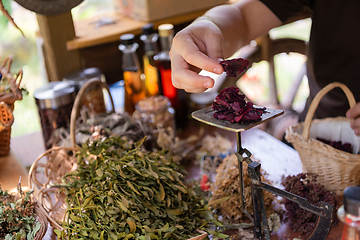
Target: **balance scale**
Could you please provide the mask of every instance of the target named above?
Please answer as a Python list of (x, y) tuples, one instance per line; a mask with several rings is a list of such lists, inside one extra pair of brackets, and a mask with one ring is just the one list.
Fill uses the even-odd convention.
[[(240, 187), (241, 199), (241, 208), (244, 213), (254, 225), (253, 231), (254, 239), (265, 240), (270, 240), (270, 234), (265, 209), (263, 194), (263, 190), (267, 191), (284, 198), (297, 203), (300, 208), (313, 213), (318, 216), (314, 231), (311, 234), (307, 239), (312, 240), (325, 240), (330, 230), (333, 210), (333, 206), (322, 201), (319, 206), (312, 205), (309, 201), (304, 198), (262, 182), (260, 176), (260, 172), (261, 164), (250, 159), (251, 153), (246, 149), (241, 146), (241, 132), (248, 130), (256, 126), (283, 114), (283, 110), (267, 109), (262, 115), (260, 120), (242, 124), (238, 123), (230, 123), (230, 122), (217, 119), (213, 116), (215, 109), (214, 111), (211, 106), (199, 110), (192, 113), (192, 117), (197, 120), (206, 124), (236, 133), (237, 145), (237, 150), (236, 154), (238, 161)], [(246, 206), (244, 194), (243, 167), (244, 160), (248, 166), (248, 175), (251, 180), (251, 192), (253, 207), (253, 217), (246, 210)]]

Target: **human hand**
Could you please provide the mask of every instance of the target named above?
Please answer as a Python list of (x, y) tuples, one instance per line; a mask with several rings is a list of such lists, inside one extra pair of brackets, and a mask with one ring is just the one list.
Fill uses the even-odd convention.
[(355, 105), (355, 106), (351, 108), (347, 111), (346, 116), (348, 118), (353, 120), (350, 122), (350, 126), (354, 131), (354, 133), (358, 136), (360, 136), (360, 102)]
[(214, 80), (208, 76), (197, 75), (202, 69), (216, 74), (221, 74), (223, 69), (219, 62), (219, 61), (223, 59), (223, 36), (221, 30), (212, 22), (206, 19), (202, 19), (200, 18), (176, 34), (173, 40), (172, 47), (170, 53), (172, 76), (172, 82), (175, 88), (183, 89), (188, 92), (196, 93), (203, 92), (207, 89), (214, 86)]

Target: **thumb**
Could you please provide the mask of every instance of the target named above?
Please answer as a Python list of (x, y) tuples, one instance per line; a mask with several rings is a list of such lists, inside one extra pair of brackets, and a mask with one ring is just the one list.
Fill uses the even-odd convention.
[(219, 74), (223, 73), (223, 69), (219, 62), (223, 60), (224, 60), (223, 46), (223, 42), (222, 35), (215, 34), (214, 36), (213, 34), (211, 39), (206, 43), (207, 49), (207, 56), (216, 62), (216, 64), (214, 68), (214, 73)]

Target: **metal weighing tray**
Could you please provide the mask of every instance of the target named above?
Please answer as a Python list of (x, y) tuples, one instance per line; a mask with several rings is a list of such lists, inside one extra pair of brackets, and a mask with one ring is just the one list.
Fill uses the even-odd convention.
[[(228, 121), (225, 121), (217, 119), (212, 115), (215, 113), (215, 109), (214, 111), (211, 106), (207, 107), (199, 110), (192, 113), (192, 117), (197, 120), (204, 123), (233, 132), (240, 132), (245, 131), (256, 126), (283, 114), (285, 112), (282, 110), (270, 109), (266, 108), (265, 112), (261, 115), (261, 120), (248, 122), (243, 124), (237, 123), (232, 123)], [(260, 108), (259, 107), (254, 105), (254, 107)]]

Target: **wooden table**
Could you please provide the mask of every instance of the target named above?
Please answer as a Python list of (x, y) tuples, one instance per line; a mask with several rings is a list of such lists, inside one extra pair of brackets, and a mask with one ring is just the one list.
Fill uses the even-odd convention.
[[(295, 175), (302, 171), (300, 158), (296, 151), (265, 132), (257, 128), (254, 128), (241, 133), (242, 143), (242, 147), (247, 149), (251, 152), (253, 156), (261, 162), (261, 166), (269, 175), (269, 179), (273, 181), (275, 186), (280, 186), (281, 175)], [(0, 181), (2, 189), (9, 190), (15, 189), (21, 175), (21, 183), (24, 187), (28, 186), (27, 179), (28, 173), (27, 169), (38, 156), (45, 151), (41, 133), (39, 132), (11, 139), (11, 150), (8, 156), (4, 156), (0, 157)], [(272, 234), (271, 239), (284, 239), (303, 238), (305, 237), (289, 230), (287, 225), (283, 224), (277, 232)], [(332, 228), (327, 240), (336, 240), (340, 239), (343, 226), (344, 225), (340, 224), (336, 227)], [(223, 130), (217, 129), (207, 126), (205, 126), (206, 131), (217, 131), (229, 137), (232, 141), (236, 142), (236, 135)], [(55, 235), (50, 227), (44, 238), (45, 240), (56, 239)], [(190, 168), (189, 174), (196, 175), (200, 169)]]

